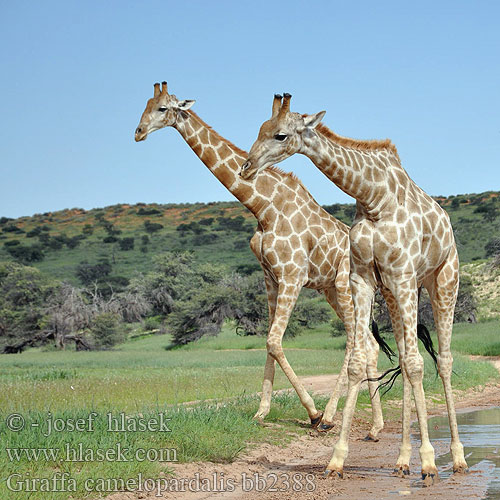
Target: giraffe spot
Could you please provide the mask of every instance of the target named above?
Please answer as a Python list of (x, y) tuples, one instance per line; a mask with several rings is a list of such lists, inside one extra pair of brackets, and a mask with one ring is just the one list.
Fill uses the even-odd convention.
[(270, 249), (265, 251), (265, 257), (271, 266), (275, 266), (278, 262), (278, 258), (276, 253), (274, 249)]
[(272, 193), (273, 193), (274, 186), (272, 183), (271, 179), (265, 176), (260, 175), (257, 179), (255, 184), (255, 188), (259, 194), (260, 194), (266, 198), (270, 198)]
[(299, 238), (296, 234), (292, 234), (289, 241), (293, 249), (297, 249), (301, 247), (301, 242)]
[(400, 224), (404, 223), (406, 221), (407, 217), (406, 211), (403, 208), (399, 207), (396, 212), (396, 221)]
[(292, 217), (291, 221), (292, 225), (297, 233), (299, 234), (303, 232), (307, 227), (307, 222), (305, 218), (301, 213), (297, 213)]
[(280, 219), (277, 224), (276, 231), (278, 233), (283, 236), (289, 236), (292, 232), (292, 228), (288, 220), (284, 219)]
[(217, 163), (218, 159), (217, 155), (216, 154), (212, 148), (208, 147), (205, 151), (203, 155), (202, 159), (204, 162), (208, 167), (212, 167)]
[(201, 143), (206, 144), (208, 144), (208, 133), (206, 129), (202, 129), (201, 132), (199, 132), (198, 136)]
[(217, 172), (217, 176), (220, 181), (221, 182), (226, 186), (230, 186), (236, 181), (236, 177), (234, 173), (230, 170), (226, 168)]
[(234, 153), (233, 152), (229, 146), (224, 142), (222, 142), (220, 147), (218, 148), (218, 152), (221, 159), (222, 160), (226, 159), (232, 155)]
[(283, 262), (288, 262), (291, 260), (292, 254), (292, 250), (290, 245), (288, 241), (286, 240), (281, 240), (281, 239), (276, 241), (275, 246), (275, 250), (280, 257), (280, 261)]

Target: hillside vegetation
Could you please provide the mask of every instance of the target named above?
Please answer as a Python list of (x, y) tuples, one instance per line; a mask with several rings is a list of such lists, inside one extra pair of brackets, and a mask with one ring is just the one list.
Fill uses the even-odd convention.
[[(120, 204), (87, 211), (79, 208), (69, 209), (13, 219), (0, 217), (0, 261), (15, 260), (34, 267), (55, 278), (75, 284), (81, 283), (90, 272), (105, 273), (108, 281), (118, 287), (124, 286), (137, 272), (146, 272), (152, 269), (152, 255), (167, 251), (194, 251), (199, 262), (220, 263), (242, 274), (249, 274), (259, 269), (258, 262), (250, 251), (248, 243), (256, 227), (256, 219), (239, 202), (215, 202), (186, 204)], [(435, 198), (449, 213), (454, 228), (461, 262), (465, 263), (487, 258), (485, 247), (495, 235), (500, 235), (500, 203), (498, 191), (487, 193)], [(343, 222), (350, 224), (355, 212), (355, 204), (334, 204), (323, 207)]]

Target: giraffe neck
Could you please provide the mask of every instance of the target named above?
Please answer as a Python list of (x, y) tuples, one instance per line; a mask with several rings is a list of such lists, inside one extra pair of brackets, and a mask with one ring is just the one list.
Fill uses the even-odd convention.
[(247, 181), (242, 179), (239, 174), (242, 165), (247, 159), (247, 153), (237, 147), (217, 133), (192, 111), (182, 112), (175, 126), (179, 132), (194, 152), (215, 176), (235, 197), (259, 219), (259, 214), (270, 202), (257, 191), (255, 181)]
[[(405, 171), (400, 165), (397, 153), (388, 148), (381, 147), (377, 149), (363, 149), (350, 146), (349, 141), (343, 138), (338, 142), (345, 142), (341, 145), (333, 138), (328, 136), (316, 129), (314, 134), (304, 139), (304, 146), (300, 152), (311, 159), (318, 168), (343, 191), (357, 200), (367, 213), (375, 215), (383, 209), (392, 200), (399, 201), (404, 194), (404, 190), (408, 185), (409, 179)], [(393, 191), (389, 189), (390, 179), (398, 179), (397, 189)], [(352, 140), (353, 145), (357, 142)]]

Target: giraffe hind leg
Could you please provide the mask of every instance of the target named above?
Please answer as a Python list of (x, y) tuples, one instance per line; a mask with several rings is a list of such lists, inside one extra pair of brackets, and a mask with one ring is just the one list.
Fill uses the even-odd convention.
[(436, 328), (438, 334), (439, 354), (437, 358), (438, 371), (443, 383), (448, 412), (451, 440), (451, 450), (454, 472), (459, 473), (469, 471), (464, 455), (463, 447), (459, 437), (451, 381), (453, 359), (450, 348), (452, 332), (454, 310), (458, 288), (458, 261), (452, 257), (438, 272), (432, 280), (426, 286), (431, 298)]

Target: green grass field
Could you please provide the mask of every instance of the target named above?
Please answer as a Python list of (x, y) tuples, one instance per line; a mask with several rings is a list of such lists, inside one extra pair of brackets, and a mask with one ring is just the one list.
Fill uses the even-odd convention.
[[(34, 349), (21, 354), (0, 356), (0, 434), (4, 444), (0, 452), (0, 499), (68, 499), (68, 492), (53, 492), (38, 496), (9, 490), (5, 478), (21, 473), (22, 479), (48, 477), (65, 473), (76, 481), (78, 492), (74, 497), (95, 496), (97, 478), (135, 478), (139, 473), (152, 478), (169, 471), (169, 460), (188, 461), (197, 460), (230, 461), (250, 444), (266, 441), (284, 443), (293, 436), (305, 432), (295, 419), (307, 420), (307, 416), (294, 393), (281, 393), (274, 396), (269, 421), (281, 424), (271, 428), (260, 426), (251, 420), (257, 408), (265, 358), (265, 338), (238, 337), (229, 323), (217, 338), (206, 338), (182, 348), (168, 350), (168, 336), (152, 336), (130, 341), (113, 351), (104, 352), (44, 351)], [(456, 325), (453, 346), (455, 360), (453, 382), (456, 389), (478, 388), (499, 376), (490, 363), (470, 360), (468, 354), (500, 355), (499, 321), (471, 325)], [(328, 324), (284, 342), (287, 357), (299, 376), (337, 373), (343, 357), (344, 339), (330, 337)], [(425, 388), (428, 394), (442, 394), (442, 388), (429, 357), (425, 354), (426, 365)], [(169, 432), (152, 429), (144, 431), (132, 430), (141, 421), (157, 420), (163, 412), (168, 420)], [(109, 432), (106, 415), (111, 412), (113, 418), (124, 414), (130, 432)], [(116, 452), (119, 444), (128, 450), (127, 461), (97, 460), (98, 450)], [(59, 449), (59, 456), (12, 456), (12, 449)], [(65, 459), (65, 451), (78, 449), (78, 445), (95, 460), (77, 462)], [(8, 429), (7, 416), (18, 413), (24, 420), (24, 429), (17, 432)], [(288, 388), (289, 384), (278, 367), (276, 372), (275, 389)], [(398, 381), (387, 398), (401, 398), (401, 385)], [(69, 430), (67, 422), (86, 422), (82, 431)], [(358, 406), (365, 407), (370, 400), (366, 393), (361, 395)], [(382, 356), (378, 366), (382, 370), (391, 366)], [(95, 412), (92, 431), (88, 429), (89, 415)], [(327, 400), (319, 396), (316, 406), (323, 408)], [(136, 455), (150, 449), (149, 459)], [(85, 488), (86, 479), (94, 486), (88, 492)], [(180, 405), (190, 401), (202, 401), (194, 405)]]

